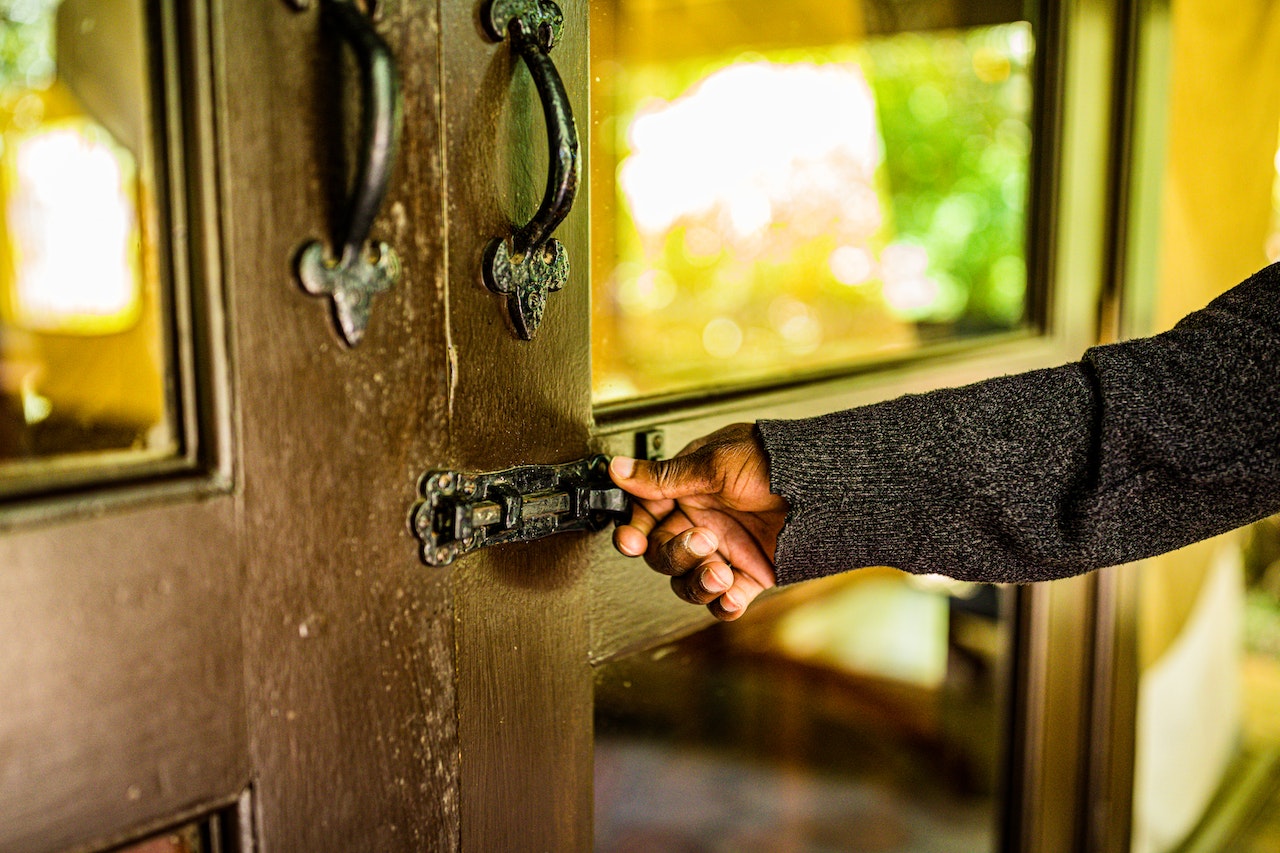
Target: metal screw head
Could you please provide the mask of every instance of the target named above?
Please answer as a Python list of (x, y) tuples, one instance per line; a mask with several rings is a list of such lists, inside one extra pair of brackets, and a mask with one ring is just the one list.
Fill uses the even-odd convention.
[(636, 434), (636, 454), (639, 459), (654, 460), (662, 458), (665, 441), (664, 431), (660, 429), (642, 430)]
[(455, 478), (453, 472), (446, 471), (438, 474), (435, 479), (435, 488), (440, 492), (444, 494), (452, 494), (455, 484)]

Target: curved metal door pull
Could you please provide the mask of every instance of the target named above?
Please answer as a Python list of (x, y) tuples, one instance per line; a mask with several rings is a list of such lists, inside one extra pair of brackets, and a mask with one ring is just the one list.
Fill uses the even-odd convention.
[(550, 161), (546, 189), (540, 206), (528, 224), (516, 229), (509, 238), (497, 238), (488, 245), (484, 258), (483, 278), (488, 289), (506, 296), (509, 314), (517, 334), (524, 340), (532, 340), (541, 322), (549, 292), (560, 290), (567, 280), (570, 265), (564, 246), (550, 235), (572, 208), (580, 177), (579, 144), (571, 106), (562, 81), (549, 55), (563, 28), (563, 13), (552, 0), (490, 0), (482, 17), (490, 36), (499, 42), (508, 36), (532, 75), (546, 118)]
[(360, 67), (362, 106), (361, 139), (356, 177), (341, 241), (340, 257), (332, 258), (321, 241), (313, 240), (302, 248), (297, 258), (297, 275), (307, 293), (332, 297), (334, 312), (345, 344), (353, 347), (359, 343), (367, 326), (373, 295), (386, 290), (396, 282), (402, 269), (396, 252), (383, 241), (366, 246), (370, 228), (384, 200), (398, 143), (401, 120), (401, 101), (398, 76), (391, 50), (374, 29), (369, 19), (349, 0), (326, 0), (323, 11), (331, 16), (342, 39), (354, 49)]

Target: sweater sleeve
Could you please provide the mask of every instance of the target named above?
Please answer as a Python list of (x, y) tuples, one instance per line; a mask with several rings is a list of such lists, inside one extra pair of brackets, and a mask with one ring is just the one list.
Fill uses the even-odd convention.
[(801, 420), (758, 423), (770, 463), (771, 488), (793, 507), (775, 552), (778, 581), (788, 583), (866, 566), (887, 565), (915, 573), (941, 573), (958, 579), (991, 582), (1030, 582), (1064, 577), (1169, 551), (1280, 511), (1280, 264), (1265, 269), (1159, 336), (1090, 349), (1080, 362)]

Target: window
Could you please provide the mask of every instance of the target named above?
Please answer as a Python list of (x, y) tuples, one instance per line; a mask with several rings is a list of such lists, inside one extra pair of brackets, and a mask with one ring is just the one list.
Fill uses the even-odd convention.
[(713, 627), (676, 642), (608, 662), (596, 670), (596, 752), (595, 847), (596, 851), (704, 849), (765, 850), (979, 851), (995, 849), (1003, 723), (997, 686), (1008, 663), (1009, 622), (1001, 616), (1003, 591), (993, 587), (906, 576), (889, 569), (865, 569), (851, 575), (825, 579), (755, 603), (742, 621)]
[(592, 6), (593, 386), (597, 405), (734, 387), (782, 383), (925, 352), (941, 343), (972, 340), (1032, 327), (1026, 262), (1035, 92), (1035, 29), (1019, 4), (991, 4), (947, 20), (938, 11), (904, 3), (831, 4), (657, 0), (617, 0)]
[(151, 71), (155, 46), (142, 0), (114, 0), (110, 3), (34, 0), (0, 4), (6, 34), (0, 58), (0, 494), (43, 490), (53, 483), (91, 479), (109, 470), (178, 457), (183, 451), (175, 360), (171, 350), (172, 285), (163, 268), (162, 154), (158, 148)]

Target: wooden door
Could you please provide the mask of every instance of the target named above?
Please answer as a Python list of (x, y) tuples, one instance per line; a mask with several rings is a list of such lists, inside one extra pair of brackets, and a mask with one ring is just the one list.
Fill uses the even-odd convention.
[[(327, 2), (300, 9), (286, 2), (94, 3), (69, 1), (47, 19), (56, 32), (60, 74), (97, 56), (95, 70), (133, 69), (142, 142), (109, 121), (124, 89), (110, 74), (57, 78), (49, 87), (114, 134), (102, 147), (142, 169), (144, 246), (141, 320), (121, 320), (130, 329), (152, 322), (159, 329), (136, 350), (164, 354), (159, 393), (170, 432), (153, 431), (158, 449), (95, 455), (60, 480), (52, 462), (26, 475), (17, 452), (6, 449), (4, 533), (0, 538), (0, 674), (0, 848), (9, 851), (108, 849), (155, 836), (151, 850), (398, 850), (455, 848), (458, 810), (451, 578), (423, 570), (405, 522), (419, 469), (447, 452), (451, 381), (444, 270), (445, 244), (437, 10), (429, 4), (381, 3), (374, 27), (388, 42), (400, 71), (406, 116), (392, 186), (372, 234), (393, 246), (404, 268), (399, 283), (376, 299), (360, 345), (344, 344), (329, 300), (305, 293), (294, 275), (299, 248), (312, 239), (332, 241), (343, 226), (362, 107), (357, 64)], [(37, 385), (27, 401), (61, 415), (62, 398)], [(0, 336), (23, 334), (43, 346), (10, 312)], [(125, 41), (110, 14), (128, 11)], [(115, 435), (102, 426), (84, 441)]]
[[(518, 465), (568, 462), (588, 456), (593, 450), (589, 372), (587, 186), (581, 186), (573, 211), (555, 233), (568, 251), (570, 271), (568, 286), (552, 295), (534, 340), (520, 340), (512, 329), (503, 301), (485, 288), (480, 275), (486, 245), (527, 221), (541, 201), (548, 168), (547, 138), (538, 98), (527, 68), (507, 43), (495, 44), (477, 26), (481, 4), (464, 2), (442, 4), (442, 84), (447, 206), (449, 355), (454, 370), (437, 429), (446, 443), (434, 466), (486, 472)], [(456, 650), (457, 717), (462, 769), (458, 791), (463, 850), (580, 850), (590, 848), (592, 739), (589, 661), (590, 548), (602, 538), (568, 534), (536, 542), (495, 548), (459, 559), (446, 573), (452, 580)], [(564, 2), (565, 28), (551, 54), (576, 113), (579, 134), (588, 132), (586, 2)]]
[(441, 429), (450, 382), (444, 282), (445, 237), (440, 143), (437, 14), (431, 3), (380, 3), (374, 27), (386, 40), (401, 75), (404, 122), (390, 188), (372, 235), (397, 251), (403, 268), (399, 282), (374, 298), (365, 335), (357, 346), (344, 346), (333, 321), (330, 301), (303, 293), (293, 277), (293, 260), (305, 240), (332, 237), (342, 226), (359, 124), (357, 75), (322, 3), (299, 13), (283, 3), (237, 2), (223, 7), (226, 209), (231, 215), (228, 243), (240, 401), (240, 542), (244, 585), (245, 688), (258, 844), (263, 851), (447, 849), (455, 843), (457, 762), (452, 657), (451, 591), (447, 575), (423, 571), (405, 523), (418, 470), (443, 452), (448, 435)]
[[(211, 116), (209, 9), (203, 5), (68, 2), (5, 21), (6, 37), (52, 62), (47, 71), (16, 80), (6, 65), (6, 179), (4, 355), (3, 530), (0, 539), (0, 677), (0, 848), (15, 852), (99, 848), (190, 821), (217, 832), (224, 813), (233, 817), (250, 780), (240, 630), (243, 577), (237, 554), (237, 504), (218, 224)], [(47, 171), (23, 154), (70, 142)], [(14, 409), (13, 371), (28, 372), (24, 393), (39, 406)], [(26, 266), (34, 241), (41, 241), (61, 267)], [(34, 299), (54, 308), (42, 319), (19, 310), (25, 286)], [(25, 125), (12, 110), (15, 88), (37, 110)], [(88, 302), (72, 295), (90, 283)]]

